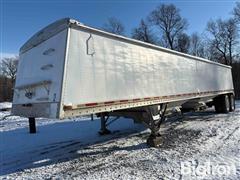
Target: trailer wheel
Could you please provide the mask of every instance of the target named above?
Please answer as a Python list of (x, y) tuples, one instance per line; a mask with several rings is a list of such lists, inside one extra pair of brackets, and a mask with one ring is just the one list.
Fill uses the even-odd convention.
[(230, 108), (229, 111), (231, 112), (235, 111), (235, 98), (233, 94), (230, 94), (229, 97), (229, 104)]
[(229, 96), (227, 95), (222, 95), (220, 96), (219, 96), (214, 99), (214, 103), (215, 109), (217, 113), (228, 113), (230, 110), (230, 105)]

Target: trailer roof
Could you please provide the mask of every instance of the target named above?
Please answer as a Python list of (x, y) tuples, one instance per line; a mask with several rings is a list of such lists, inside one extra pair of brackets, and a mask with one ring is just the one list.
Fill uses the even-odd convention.
[(124, 36), (118, 35), (111, 33), (95, 28), (87, 26), (74, 19), (68, 18), (64, 18), (59, 20), (58, 20), (47, 26), (32, 36), (20, 49), (20, 54), (25, 52), (34, 47), (53, 36), (63, 30), (70, 27), (75, 28), (79, 28), (86, 31), (90, 31), (101, 35), (108, 36), (127, 42), (143, 46), (149, 48), (155, 49), (185, 57), (200, 61), (202, 61), (213, 64), (228, 68), (232, 68), (229, 66), (215, 62), (200, 57), (194, 56), (169, 49), (155, 45), (137, 40), (129, 38)]

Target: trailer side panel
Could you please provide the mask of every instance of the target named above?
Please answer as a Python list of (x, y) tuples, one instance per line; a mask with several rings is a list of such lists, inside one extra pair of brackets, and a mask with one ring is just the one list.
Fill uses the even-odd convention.
[(202, 94), (214, 95), (226, 91), (232, 91), (233, 87), (232, 83), (231, 68), (198, 60), (151, 48), (149, 48), (112, 37), (102, 35), (84, 30), (72, 28), (67, 59), (66, 72), (66, 79), (63, 91), (63, 104), (67, 106), (80, 107), (85, 105), (89, 106), (103, 103), (109, 103), (127, 100), (142, 99), (170, 96), (192, 95), (192, 97)]

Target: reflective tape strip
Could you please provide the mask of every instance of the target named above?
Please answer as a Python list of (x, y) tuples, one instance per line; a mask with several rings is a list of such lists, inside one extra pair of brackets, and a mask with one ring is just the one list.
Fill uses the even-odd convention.
[[(133, 102), (137, 102), (148, 101), (164, 99), (169, 99), (181, 97), (192, 96), (198, 96), (202, 94), (203, 95), (210, 94), (214, 94), (223, 92), (227, 92), (234, 91), (232, 88), (231, 90), (227, 90), (211, 91), (202, 92), (190, 93), (181, 94), (173, 95), (164, 96), (150, 97), (140, 98), (125, 100), (111, 101), (96, 103), (89, 103), (77, 105), (77, 108), (91, 107), (102, 106), (116, 104), (121, 104)], [(74, 106), (65, 105), (64, 108), (64, 110), (71, 110), (75, 108), (75, 106), (73, 107)]]

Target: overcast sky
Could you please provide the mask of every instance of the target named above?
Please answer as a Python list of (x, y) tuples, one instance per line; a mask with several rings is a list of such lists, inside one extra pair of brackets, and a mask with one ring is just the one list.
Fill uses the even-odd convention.
[(225, 19), (230, 17), (232, 10), (235, 5), (236, 1), (226, 0), (187, 0), (164, 1), (130, 0), (103, 0), (105, 1), (97, 0), (53, 0), (0, 0), (1, 32), (0, 40), (1, 42), (0, 46), (2, 56), (10, 56), (13, 54), (18, 54), (19, 48), (35, 33), (45, 26), (54, 21), (64, 17), (70, 17), (76, 19), (85, 24), (96, 27), (101, 27), (106, 21), (108, 17), (116, 17), (122, 21), (126, 28), (126, 34), (130, 36), (132, 28), (138, 25), (141, 18), (145, 18), (153, 9), (161, 3), (173, 3), (179, 8), (182, 16), (187, 19), (189, 24), (187, 33), (197, 32), (202, 33), (205, 29), (207, 23), (209, 19), (221, 18)]

